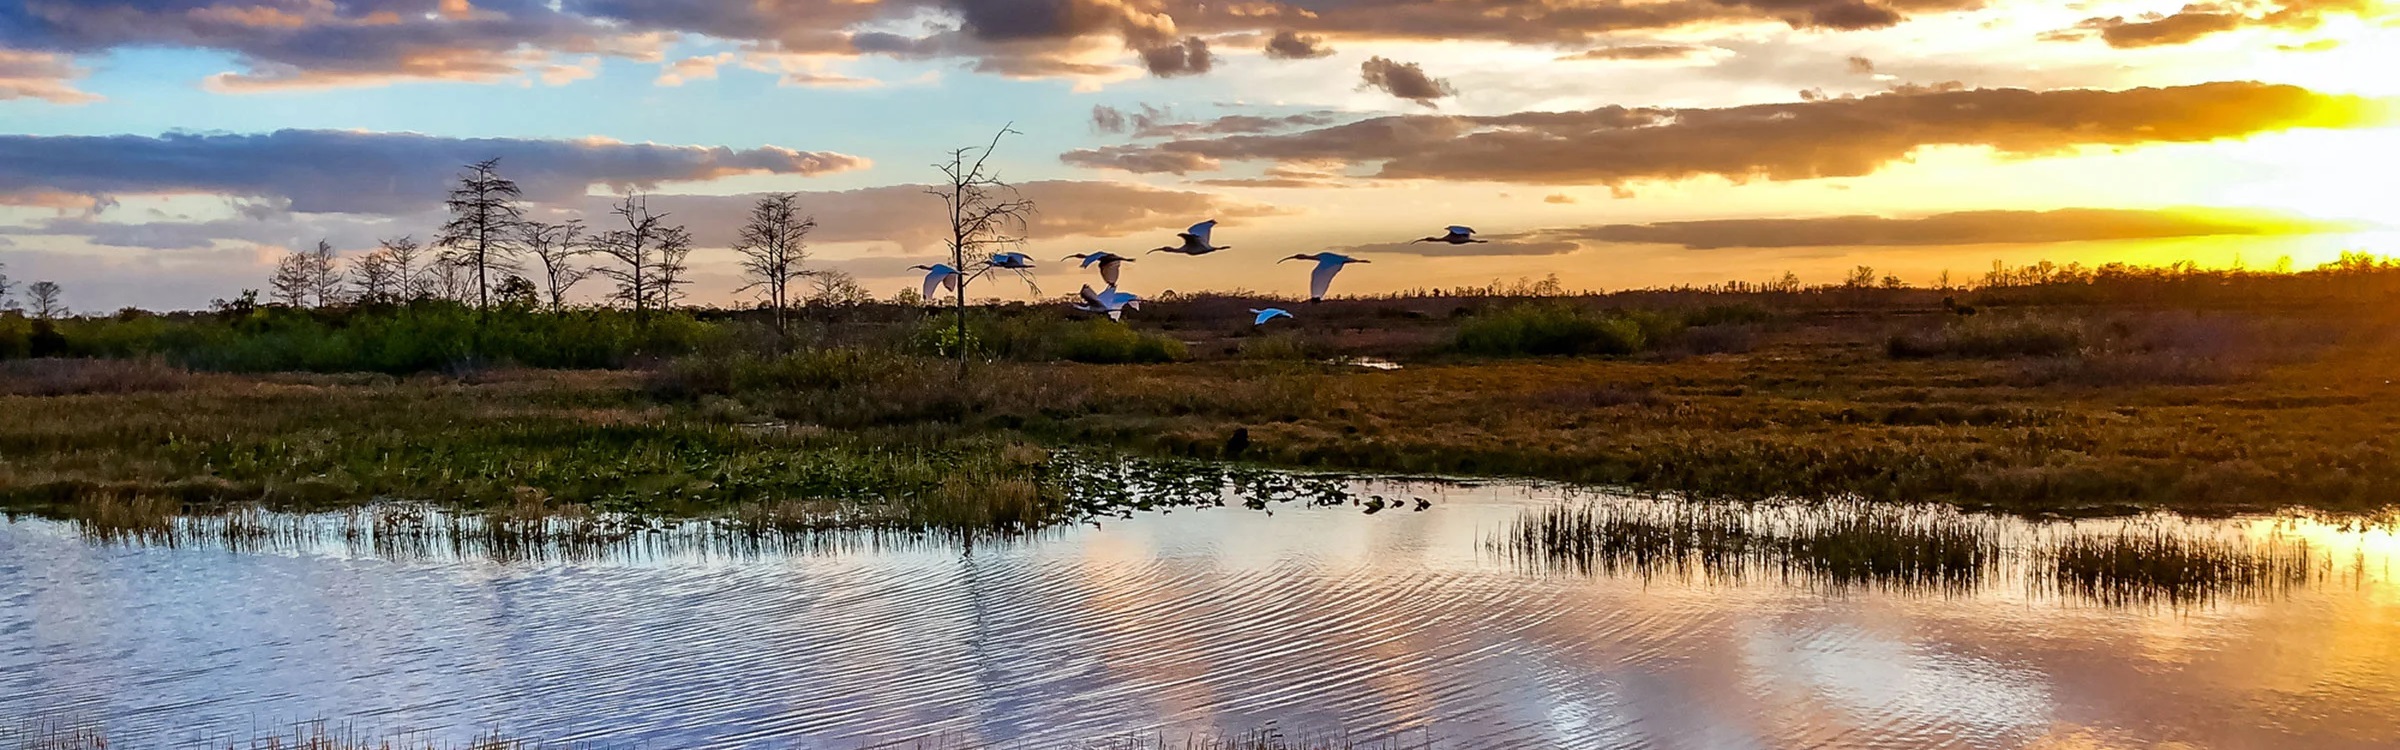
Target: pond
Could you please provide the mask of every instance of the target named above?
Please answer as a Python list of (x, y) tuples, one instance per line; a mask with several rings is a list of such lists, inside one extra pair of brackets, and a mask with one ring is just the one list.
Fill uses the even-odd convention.
[[(1051, 747), (1112, 737), (1230, 736), (1253, 732), (1449, 748), (2146, 747), (2389, 747), (2400, 742), (2400, 595), (2392, 530), (2294, 519), (2123, 519), (2041, 524), (1920, 509), (1893, 523), (1909, 529), (1969, 529), (1970, 541), (1897, 564), (1872, 544), (1821, 531), (1851, 522), (1800, 509), (1724, 511), (1547, 486), (1355, 479), (1340, 504), (1285, 500), (1142, 510), (1005, 542), (882, 537), (774, 548), (706, 542), (621, 544), (590, 554), (502, 554), (454, 540), (397, 546), (363, 538), (338, 514), (251, 522), (282, 529), (230, 545), (204, 534), (111, 542), (87, 538), (74, 523), (17, 516), (0, 530), (0, 718), (62, 717), (104, 725), (115, 748), (251, 737), (317, 717), (364, 729), (463, 741), (480, 733), (615, 746), (855, 748), (936, 737), (947, 746)], [(2088, 559), (2093, 539), (2176, 542), (2208, 552), (2134, 564)], [(1666, 527), (1709, 528), (1710, 543), (1620, 544)], [(1568, 520), (1603, 530), (1607, 544), (1561, 544)], [(2193, 577), (2195, 564), (2235, 571)]]

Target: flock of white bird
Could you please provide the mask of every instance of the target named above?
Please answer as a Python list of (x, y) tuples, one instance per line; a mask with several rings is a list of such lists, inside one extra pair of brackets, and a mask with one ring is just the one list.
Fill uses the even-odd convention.
[[(1080, 260), (1079, 268), (1096, 268), (1106, 287), (1096, 292), (1090, 284), (1083, 285), (1072, 308), (1121, 320), (1126, 310), (1140, 310), (1142, 298), (1117, 289), (1124, 265), (1136, 260), (1103, 250), (1066, 256), (1062, 260)], [(955, 293), (963, 285), (994, 271), (1010, 271), (1029, 281), (1034, 262), (1022, 252), (1003, 252), (984, 259), (973, 272), (964, 272), (948, 264), (915, 265), (910, 268), (924, 270), (923, 297), (931, 302), (938, 291)], [(1303, 253), (1280, 259), (1278, 263), (1294, 260), (1315, 261), (1311, 274), (1309, 302), (1317, 302), (1326, 295), (1335, 276), (1348, 264), (1372, 262), (1332, 252)], [(1177, 235), (1182, 243), (1151, 249), (1151, 253), (1165, 252), (1193, 256), (1205, 255), (1232, 247), (1213, 244), (1212, 234), (1217, 222), (1213, 219), (1197, 223)], [(1474, 229), (1463, 226), (1448, 226), (1445, 234), (1417, 239), (1411, 242), (1437, 242), (1455, 245), (1488, 242), (1474, 237)], [(1291, 312), (1278, 308), (1250, 309), (1255, 316), (1254, 325), (1264, 325), (1277, 318), (1294, 318)]]

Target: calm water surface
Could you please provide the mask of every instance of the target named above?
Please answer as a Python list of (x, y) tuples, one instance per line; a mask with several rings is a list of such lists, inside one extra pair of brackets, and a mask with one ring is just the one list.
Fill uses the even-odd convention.
[[(2322, 580), (2289, 589), (2178, 606), (2100, 604), (2004, 571), (1966, 592), (1840, 587), (1764, 574), (1581, 572), (1527, 568), (1486, 543), (1527, 508), (1557, 502), (1558, 491), (1525, 487), (1371, 483), (1359, 489), (1434, 501), (1422, 512), (1283, 504), (1151, 512), (1009, 544), (886, 546), (804, 554), (730, 555), (692, 551), (567, 563), (372, 556), (338, 546), (257, 552), (94, 544), (61, 523), (21, 519), (0, 527), (0, 716), (98, 716), (121, 747), (253, 734), (291, 720), (323, 717), (456, 739), (489, 730), (548, 740), (604, 740), (619, 746), (844, 748), (936, 735), (958, 742), (1049, 744), (1137, 732), (1232, 734), (1271, 725), (1293, 735), (1336, 732), (1457, 748), (2134, 748), (2400, 748), (2400, 588), (2390, 568), (2394, 536), (2290, 521), (2194, 522), (2186, 534), (2304, 538), (2325, 561)], [(2020, 539), (2056, 532), (2006, 522)]]

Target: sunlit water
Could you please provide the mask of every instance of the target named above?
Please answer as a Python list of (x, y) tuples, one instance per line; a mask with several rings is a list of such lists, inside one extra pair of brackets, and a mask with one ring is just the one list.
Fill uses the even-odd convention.
[[(1451, 748), (2181, 747), (2185, 748), (2400, 747), (2400, 589), (2390, 569), (2393, 535), (2292, 521), (2194, 522), (2189, 534), (2304, 538), (2324, 563), (2308, 585), (2189, 603), (2108, 604), (2064, 593), (2011, 566), (1964, 590), (1832, 585), (1768, 573), (1583, 571), (1523, 564), (1488, 543), (1527, 508), (1557, 502), (1555, 489), (1379, 483), (1362, 490), (1434, 501), (1422, 511), (1279, 503), (1142, 513), (1006, 544), (899, 544), (775, 554), (727, 554), (694, 548), (569, 563), (372, 554), (334, 543), (258, 552), (92, 543), (64, 523), (19, 519), (0, 528), (0, 716), (85, 716), (106, 724), (117, 748), (259, 734), (296, 719), (331, 718), (374, 729), (462, 739), (478, 732), (622, 746), (852, 748), (913, 737), (1038, 746), (1139, 732), (1224, 735), (1271, 727), (1293, 736), (1333, 734)], [(2015, 539), (2060, 533), (2005, 521)]]

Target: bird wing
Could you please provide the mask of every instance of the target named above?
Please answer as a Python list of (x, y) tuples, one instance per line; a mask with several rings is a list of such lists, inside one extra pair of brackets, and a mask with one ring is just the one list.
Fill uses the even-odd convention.
[(1337, 256), (1323, 258), (1311, 274), (1311, 299), (1317, 299), (1321, 298), (1326, 294), (1330, 284), (1334, 277), (1341, 269), (1345, 262)]
[(941, 283), (946, 291), (957, 291), (961, 283), (961, 276), (955, 271), (944, 274), (941, 278)]
[(1289, 313), (1284, 310), (1273, 308), (1262, 310), (1253, 310), (1257, 315), (1254, 321), (1254, 325), (1263, 325), (1264, 323), (1277, 317), (1290, 317)]
[(1453, 225), (1446, 228), (1448, 233), (1454, 235), (1471, 235), (1476, 231), (1469, 227)]
[(1100, 268), (1101, 277), (1112, 288), (1117, 285), (1120, 275), (1122, 262), (1116, 259), (1112, 259), (1103, 263)]
[(1204, 245), (1209, 244), (1212, 231), (1217, 222), (1213, 219), (1193, 224), (1183, 236), (1195, 240)]
[(944, 270), (934, 270), (928, 272), (923, 284), (922, 296), (926, 302), (934, 301), (936, 289), (947, 275)]

